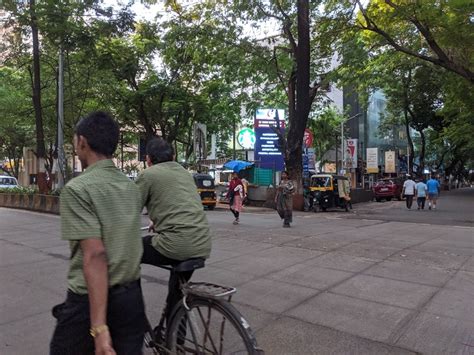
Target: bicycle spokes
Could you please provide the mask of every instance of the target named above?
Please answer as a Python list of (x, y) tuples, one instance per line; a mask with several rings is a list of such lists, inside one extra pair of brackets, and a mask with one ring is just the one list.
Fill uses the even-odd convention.
[(178, 354), (247, 354), (248, 352), (245, 343), (238, 330), (228, 317), (222, 312), (211, 306), (200, 305), (192, 307), (187, 311), (180, 321), (176, 336), (175, 349)]

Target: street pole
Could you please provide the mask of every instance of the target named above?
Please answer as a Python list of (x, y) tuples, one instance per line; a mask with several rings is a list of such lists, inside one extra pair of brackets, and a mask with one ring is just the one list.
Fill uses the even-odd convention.
[(410, 174), (410, 148), (407, 144), (407, 174)]
[(59, 57), (58, 80), (58, 133), (57, 131), (58, 137), (58, 181), (57, 188), (62, 188), (64, 185), (64, 162), (65, 158), (64, 153), (64, 100), (63, 93), (64, 89), (63, 76), (64, 73), (63, 54), (62, 46), (60, 46), (59, 51)]
[(236, 128), (235, 117), (233, 117), (233, 149), (233, 160), (236, 160)]
[(344, 121), (341, 121), (341, 163), (340, 170), (338, 173), (338, 174), (342, 174), (342, 171), (344, 167), (344, 159), (345, 155), (344, 148)]

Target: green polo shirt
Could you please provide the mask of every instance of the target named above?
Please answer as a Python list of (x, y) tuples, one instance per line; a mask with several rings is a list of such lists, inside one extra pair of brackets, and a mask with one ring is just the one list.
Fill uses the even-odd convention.
[(176, 162), (164, 162), (149, 167), (140, 174), (136, 182), (139, 187), (142, 199), (142, 206), (146, 206), (150, 217), (154, 224), (156, 233), (151, 243), (160, 253), (169, 258), (177, 260), (183, 260), (195, 257), (209, 258), (211, 247), (211, 240), (208, 222), (204, 212), (200, 197), (191, 174)]
[(140, 262), (143, 250), (140, 232), (140, 215), (141, 209), (138, 187), (119, 171), (111, 160), (102, 160), (90, 166), (79, 176), (73, 179), (63, 188), (60, 198), (61, 230), (62, 238), (70, 242), (71, 254), (70, 266), (68, 276), (68, 288), (76, 294), (87, 294), (87, 287), (83, 272), (83, 255), (79, 244), (81, 240), (92, 238), (99, 239), (103, 241), (107, 254), (109, 287), (134, 281), (139, 279), (140, 271)]

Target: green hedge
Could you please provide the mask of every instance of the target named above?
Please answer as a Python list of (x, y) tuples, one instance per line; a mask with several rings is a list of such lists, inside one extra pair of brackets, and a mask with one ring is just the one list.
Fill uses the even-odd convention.
[[(9, 188), (0, 188), (0, 193), (14, 193), (30, 195), (38, 194), (39, 192), (38, 188), (36, 187), (27, 187), (17, 186), (19, 187)], [(55, 189), (47, 193), (47, 195), (59, 196), (60, 194), (60, 189)]]

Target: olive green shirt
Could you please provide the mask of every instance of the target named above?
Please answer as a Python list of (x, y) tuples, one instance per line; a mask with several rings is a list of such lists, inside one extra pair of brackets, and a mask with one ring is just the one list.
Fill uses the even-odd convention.
[(79, 176), (71, 180), (63, 189), (60, 196), (61, 231), (62, 239), (70, 241), (71, 255), (70, 266), (68, 276), (68, 288), (76, 294), (87, 294), (87, 287), (83, 272), (83, 255), (79, 244), (81, 240), (93, 238), (102, 240), (106, 249), (108, 264), (108, 275), (109, 287), (134, 281), (139, 279), (140, 271), (140, 262), (143, 250), (140, 232), (140, 222), (141, 210), (139, 192), (135, 184), (116, 168), (112, 160), (102, 160), (90, 166)]
[(156, 234), (152, 240), (153, 247), (166, 257), (177, 260), (183, 260), (195, 257), (209, 258), (211, 247), (211, 240), (208, 222), (204, 212), (200, 197), (191, 174), (178, 163), (170, 161), (153, 165), (142, 172), (136, 181), (141, 193), (142, 201), (142, 207), (146, 206), (151, 220), (154, 224)]

